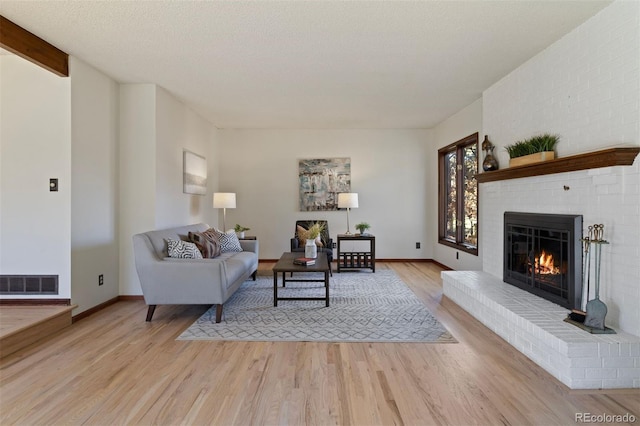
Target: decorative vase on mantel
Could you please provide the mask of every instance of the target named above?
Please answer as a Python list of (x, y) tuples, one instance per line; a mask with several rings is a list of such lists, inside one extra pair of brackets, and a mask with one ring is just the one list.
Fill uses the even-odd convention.
[(310, 238), (306, 240), (305, 249), (305, 257), (308, 258), (317, 258), (317, 247), (316, 243), (314, 239)]
[(482, 150), (486, 152), (484, 160), (482, 164), (483, 169), (485, 172), (490, 171), (498, 170), (499, 166), (497, 161), (493, 155), (493, 151), (495, 147), (488, 139), (486, 134), (484, 140), (482, 144)]

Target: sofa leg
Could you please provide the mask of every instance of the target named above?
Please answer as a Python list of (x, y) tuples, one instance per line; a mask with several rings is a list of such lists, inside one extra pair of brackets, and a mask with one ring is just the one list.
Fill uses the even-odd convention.
[(256, 269), (252, 274), (252, 277), (253, 281), (256, 281), (257, 271)]
[(149, 305), (147, 314), (146, 319), (147, 322), (150, 322), (153, 316), (155, 309), (157, 305)]
[(221, 321), (222, 314), (223, 308), (223, 304), (218, 304), (216, 308), (216, 323), (220, 323)]

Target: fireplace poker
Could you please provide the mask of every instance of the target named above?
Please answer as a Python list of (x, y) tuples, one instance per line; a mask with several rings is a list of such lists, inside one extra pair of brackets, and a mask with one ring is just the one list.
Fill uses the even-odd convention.
[(586, 296), (583, 301), (582, 305), (586, 314), (586, 303), (588, 302), (590, 295), (590, 261), (591, 255), (590, 248), (591, 242), (593, 239), (593, 226), (588, 226), (588, 233), (586, 239), (582, 239), (585, 245), (585, 258), (583, 268), (583, 287), (586, 281)]
[(586, 316), (586, 306), (589, 296), (590, 289), (589, 288), (590, 284), (589, 280), (590, 270), (590, 245), (593, 235), (593, 227), (589, 225), (587, 236), (581, 239), (584, 253), (582, 265), (582, 293), (580, 309), (573, 309), (569, 315), (570, 319), (579, 323), (584, 323)]
[(580, 240), (583, 242), (583, 250), (584, 254), (582, 272), (582, 290), (581, 311), (573, 310), (577, 314), (581, 314), (582, 316), (581, 321), (584, 321), (584, 316), (586, 313), (586, 305), (589, 296), (588, 277), (587, 272), (588, 274), (588, 262), (590, 242), (590, 226), (589, 228), (589, 234), (584, 238)]
[(602, 244), (608, 244), (608, 242), (603, 239), (604, 235), (604, 224), (599, 224), (594, 226), (594, 232), (593, 239), (590, 243), (595, 244), (595, 298), (587, 303), (586, 310), (587, 312), (584, 324), (587, 326), (602, 330), (606, 328), (604, 323), (607, 312), (607, 307), (599, 298), (600, 277), (601, 255)]

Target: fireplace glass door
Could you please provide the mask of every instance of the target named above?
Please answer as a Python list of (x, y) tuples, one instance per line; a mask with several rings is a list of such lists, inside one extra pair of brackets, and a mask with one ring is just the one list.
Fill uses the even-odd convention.
[[(581, 284), (575, 269), (577, 262), (581, 257), (580, 245), (576, 243), (575, 228), (571, 222), (564, 226), (560, 226), (556, 223), (524, 223), (520, 220), (505, 223), (505, 250), (504, 281), (517, 286), (568, 308), (579, 307), (580, 290)], [(578, 299), (576, 307), (576, 296)]]

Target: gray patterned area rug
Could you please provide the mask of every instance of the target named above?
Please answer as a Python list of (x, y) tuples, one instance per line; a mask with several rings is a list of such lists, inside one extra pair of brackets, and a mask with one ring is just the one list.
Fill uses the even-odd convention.
[[(453, 337), (406, 285), (393, 270), (380, 270), (375, 273), (335, 273), (330, 279), (330, 307), (325, 307), (324, 301), (278, 301), (278, 307), (273, 307), (273, 277), (259, 276), (256, 282), (247, 280), (224, 305), (222, 323), (215, 324), (215, 305), (178, 337), (178, 340), (292, 341), (359, 342), (418, 342), (457, 343)], [(279, 297), (324, 297), (324, 283), (288, 283), (286, 289), (278, 288)], [(306, 274), (303, 278), (311, 278), (311, 274)]]

